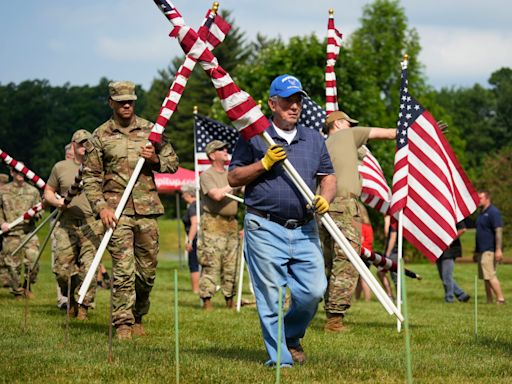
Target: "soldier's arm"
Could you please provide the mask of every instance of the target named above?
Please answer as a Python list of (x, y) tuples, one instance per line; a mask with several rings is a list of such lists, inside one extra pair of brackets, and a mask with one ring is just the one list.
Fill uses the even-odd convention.
[(386, 139), (388, 140), (395, 139), (397, 130), (396, 128), (382, 128), (372, 127), (368, 137), (370, 140), (375, 139)]
[(85, 143), (86, 151), (83, 165), (84, 167), (82, 181), (83, 179), (83, 190), (93, 210), (98, 214), (104, 209), (109, 207), (104, 197), (102, 189), (103, 175), (103, 154), (100, 141), (95, 137)]
[(159, 161), (158, 163), (153, 165), (153, 170), (160, 173), (175, 173), (178, 169), (179, 162), (178, 157), (174, 150), (172, 146), (164, 136), (162, 145), (157, 146), (157, 150), (156, 153), (158, 157)]

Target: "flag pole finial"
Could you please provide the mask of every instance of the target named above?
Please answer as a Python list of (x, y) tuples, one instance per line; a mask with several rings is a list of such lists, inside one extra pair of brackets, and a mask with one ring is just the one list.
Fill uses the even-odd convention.
[(407, 53), (406, 52), (403, 56), (403, 60), (406, 61), (410, 60), (409, 59), (409, 57)]
[(261, 109), (263, 104), (262, 100), (260, 98), (257, 102), (259, 108)]
[(334, 15), (334, 11), (331, 7), (329, 10), (329, 16), (332, 17)]
[(219, 6), (220, 5), (219, 2), (216, 1), (213, 3), (212, 10), (214, 13), (217, 13)]
[(198, 107), (199, 106), (195, 105), (193, 107), (193, 113), (196, 114), (198, 113)]

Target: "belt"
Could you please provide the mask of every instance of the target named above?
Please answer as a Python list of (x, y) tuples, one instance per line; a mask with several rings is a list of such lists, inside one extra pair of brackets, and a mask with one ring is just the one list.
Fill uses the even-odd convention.
[(303, 219), (299, 220), (295, 219), (285, 219), (270, 213), (267, 213), (251, 207), (247, 207), (247, 213), (250, 213), (276, 223), (288, 229), (295, 229), (302, 226), (306, 224), (313, 219), (313, 214), (310, 214)]

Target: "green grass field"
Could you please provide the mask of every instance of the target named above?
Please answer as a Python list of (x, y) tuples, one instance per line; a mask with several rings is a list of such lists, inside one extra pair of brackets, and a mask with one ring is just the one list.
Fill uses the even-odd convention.
[[(114, 339), (112, 364), (108, 362), (108, 308), (109, 291), (99, 290), (95, 310), (91, 311), (89, 321), (81, 323), (73, 319), (69, 325), (69, 338), (66, 339), (65, 314), (56, 307), (54, 278), (50, 271), (48, 251), (42, 259), (40, 278), (34, 288), (36, 298), (29, 302), (27, 323), (25, 328), (25, 303), (14, 301), (5, 289), (0, 290), (0, 382), (77, 383), (175, 383), (174, 276), (177, 261), (160, 260), (150, 314), (145, 319), (147, 338), (121, 343)], [(458, 282), (473, 297), (469, 303), (444, 304), (441, 284), (434, 265), (416, 264), (408, 267), (424, 276), (422, 281), (407, 279), (410, 321), (411, 325), (414, 380), (419, 383), (512, 383), (512, 334), (511, 330), (512, 304), (503, 306), (480, 304), (478, 308), (478, 338), (474, 332), (474, 264), (461, 264), (456, 266), (455, 276)], [(271, 383), (275, 381), (275, 371), (262, 365), (266, 357), (255, 308), (245, 308), (239, 313), (222, 308), (223, 298), (217, 295), (214, 300), (215, 312), (202, 313), (198, 298), (190, 292), (187, 269), (179, 269), (180, 383)], [(347, 332), (335, 335), (323, 333), (324, 313), (320, 310), (302, 342), (309, 359), (306, 365), (281, 371), (281, 383), (405, 383), (404, 337), (396, 332), (396, 323), (374, 299), (370, 303), (356, 301), (347, 316)], [(500, 265), (499, 275), (507, 298), (512, 298), (511, 265)], [(485, 301), (483, 285), (479, 282), (478, 303)], [(163, 238), (172, 230), (172, 224), (164, 223)], [(249, 295), (246, 285), (245, 296)]]

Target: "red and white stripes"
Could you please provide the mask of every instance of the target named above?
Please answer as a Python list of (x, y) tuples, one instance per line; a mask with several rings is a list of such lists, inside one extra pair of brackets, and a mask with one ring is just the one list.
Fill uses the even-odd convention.
[(14, 159), (5, 152), (0, 149), (0, 157), (4, 163), (15, 169), (15, 170), (24, 174), (26, 178), (30, 180), (39, 188), (43, 190), (45, 186), (45, 181), (28, 168), (22, 163)]
[(372, 154), (366, 146), (363, 146), (366, 153), (359, 167), (359, 174), (361, 175), (362, 185), (361, 201), (371, 207), (386, 215), (389, 209), (391, 198), (391, 190), (388, 185), (382, 169), (377, 159)]
[(81, 165), (75, 178), (74, 182), (69, 188), (64, 199), (64, 204), (65, 206), (69, 205), (74, 197), (81, 191), (82, 187), (82, 183), (83, 165)]
[(327, 61), (325, 73), (326, 104), (326, 111), (327, 115), (334, 111), (339, 110), (338, 106), (336, 82), (336, 77), (334, 69), (334, 66), (338, 57), (341, 45), (342, 35), (335, 27), (334, 22), (334, 13), (331, 9), (329, 12), (327, 40)]
[[(163, 102), (158, 116), (150, 134), (149, 140), (155, 143), (161, 142), (161, 136), (170, 118), (175, 111), (180, 100), (189, 78), (198, 60), (186, 54), (185, 60), (176, 73), (175, 78)], [(206, 15), (204, 20), (198, 31), (199, 38), (204, 41), (209, 49), (213, 49), (224, 40), (231, 27), (226, 21), (216, 14), (215, 10), (209, 10)], [(169, 14), (164, 12), (170, 20), (177, 17), (177, 12), (170, 12)], [(170, 36), (174, 36), (175, 30), (174, 28)]]
[(219, 65), (217, 60), (210, 50), (207, 45), (193, 29), (186, 25), (183, 19), (171, 1), (161, 0), (154, 0), (164, 14), (174, 26), (173, 32), (170, 35), (177, 37), (186, 55), (192, 59), (197, 60), (210, 77), (221, 101), (222, 106), (235, 127), (246, 140), (263, 132), (269, 125), (268, 121), (256, 103), (249, 94), (239, 89), (226, 71)]
[(35, 216), (38, 213), (44, 209), (43, 203), (39, 203), (37, 204), (29, 209), (29, 210), (22, 215), (24, 221), (25, 220), (29, 220)]

